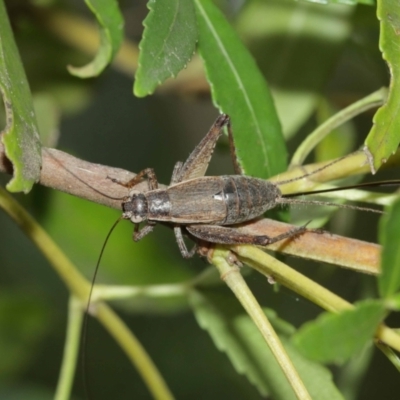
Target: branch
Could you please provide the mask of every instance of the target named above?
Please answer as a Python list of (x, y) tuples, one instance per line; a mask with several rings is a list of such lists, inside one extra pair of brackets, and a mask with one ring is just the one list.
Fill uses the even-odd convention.
[[(42, 168), (39, 183), (44, 186), (113, 208), (121, 210), (122, 199), (129, 193), (126, 188), (111, 181), (108, 177), (116, 178), (121, 181), (127, 181), (133, 177), (134, 173), (121, 169), (87, 162), (56, 149), (42, 148)], [(380, 245), (343, 237), (318, 230), (314, 231), (310, 230), (295, 239), (287, 240), (268, 246), (268, 249), (304, 258), (338, 265), (365, 273), (372, 274), (379, 274)], [(293, 228), (291, 225), (268, 219), (263, 219), (245, 224), (238, 228), (248, 234), (259, 235), (266, 235), (273, 237)], [(0, 140), (0, 171), (12, 174), (12, 166), (4, 152), (4, 147)], [(148, 191), (147, 181), (143, 181), (136, 186), (139, 191)]]
[[(325, 231), (319, 230), (308, 230), (297, 237), (284, 240), (267, 246), (268, 250), (271, 250), (299, 257), (345, 267), (363, 273), (376, 275), (380, 273), (380, 260), (381, 246), (374, 243), (366, 242), (337, 235)], [(256, 235), (261, 235), (276, 236), (293, 229), (293, 225), (287, 224), (273, 220), (267, 219), (254, 221), (240, 228), (244, 233)]]
[[(121, 203), (124, 197), (128, 195), (128, 189), (111, 181), (108, 177), (117, 179), (124, 182), (129, 181), (136, 174), (122, 169), (88, 162), (75, 157), (59, 150), (48, 148), (42, 148), (42, 167), (40, 179), (38, 183), (44, 186), (57, 190), (91, 201), (116, 209), (121, 209)], [(13, 173), (12, 165), (5, 155), (4, 146), (0, 140), (0, 171), (10, 174)], [(145, 181), (137, 185), (138, 190), (147, 191), (147, 183)]]

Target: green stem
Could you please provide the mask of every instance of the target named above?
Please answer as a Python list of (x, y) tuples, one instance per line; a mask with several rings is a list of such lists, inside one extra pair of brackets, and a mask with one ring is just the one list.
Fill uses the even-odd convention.
[(174, 296), (186, 296), (188, 288), (187, 284), (183, 282), (184, 283), (152, 285), (136, 286), (106, 285), (95, 285), (92, 295), (92, 301), (95, 302), (99, 300), (113, 300), (139, 297), (154, 298), (170, 298)]
[(68, 322), (65, 345), (64, 346), (64, 353), (58, 382), (54, 399), (57, 400), (66, 400), (70, 399), (74, 375), (76, 370), (81, 334), (80, 336), (84, 312), (83, 314), (81, 303), (74, 295), (70, 296), (68, 311)]
[(214, 267), (210, 266), (190, 280), (185, 282), (169, 284), (132, 286), (110, 285), (96, 285), (93, 290), (92, 295), (92, 301), (96, 302), (100, 300), (113, 300), (139, 297), (154, 298), (168, 298), (180, 296), (187, 296), (188, 290), (196, 286), (201, 287), (203, 284), (208, 285), (210, 281), (220, 282), (219, 278)]
[(275, 281), (280, 283), (328, 311), (335, 312), (353, 308), (351, 304), (295, 270), (254, 246), (246, 245), (242, 246), (230, 246), (235, 253), (239, 255), (241, 260), (255, 269), (267, 277), (272, 277)]
[(45, 231), (29, 214), (23, 207), (16, 202), (12, 196), (10, 196), (6, 190), (0, 187), (0, 205), (5, 211), (20, 227), (25, 234), (29, 237), (50, 263), (70, 290), (86, 305), (90, 287), (89, 282), (83, 277), (73, 264)]
[(305, 159), (318, 143), (323, 140), (326, 136), (339, 126), (365, 111), (381, 105), (385, 102), (387, 95), (387, 88), (382, 88), (354, 103), (337, 113), (327, 120), (317, 128), (303, 141), (294, 154), (291, 161), (289, 169), (302, 165)]
[(232, 291), (250, 316), (270, 348), (280, 366), (294, 391), (298, 399), (304, 400), (311, 399), (309, 394), (284, 348), (278, 336), (252, 293), (248, 287), (237, 266), (232, 266), (226, 261), (230, 251), (216, 249), (213, 254), (212, 262), (218, 269), (221, 277)]
[(147, 385), (154, 398), (162, 400), (168, 400), (173, 399), (173, 395), (169, 390), (163, 378), (141, 344), (119, 317), (113, 312), (113, 310), (104, 303), (98, 303), (95, 314), (97, 318), (107, 329), (124, 351), (128, 357), (141, 374), (142, 378)]
[[(31, 216), (1, 186), (0, 188), (0, 205), (5, 211), (21, 228), (48, 260), (72, 293), (80, 300), (84, 307), (86, 307), (90, 288), (90, 284), (80, 273), (73, 264), (51, 238)], [(164, 400), (171, 399), (172, 395), (161, 375), (151, 360), (149, 356), (133, 334), (111, 308), (106, 303), (99, 303), (96, 305), (97, 313), (97, 317), (125, 351), (132, 362), (137, 368), (139, 373), (144, 381), (148, 384), (148, 388), (155, 398)]]
[[(253, 246), (246, 245), (240, 246), (228, 246), (233, 252), (239, 256), (240, 260), (252, 267), (264, 275), (275, 280), (318, 305), (328, 311), (338, 313), (345, 310), (353, 308), (353, 305), (315, 282), (294, 270), (288, 266)], [(400, 336), (394, 331), (383, 324), (378, 327), (375, 337), (395, 350), (400, 351)]]

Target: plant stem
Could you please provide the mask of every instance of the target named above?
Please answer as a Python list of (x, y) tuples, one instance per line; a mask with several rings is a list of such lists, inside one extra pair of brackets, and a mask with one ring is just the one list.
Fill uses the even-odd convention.
[[(266, 253), (250, 245), (244, 245), (240, 246), (228, 246), (234, 253), (238, 255), (240, 260), (249, 265), (267, 277), (272, 277), (275, 281), (280, 283), (313, 302), (328, 311), (338, 313), (344, 310), (352, 309), (353, 305), (315, 282), (294, 270), (285, 264), (277, 260)], [(400, 351), (400, 336), (394, 331), (383, 324), (378, 327), (375, 337), (395, 350)]]
[(386, 99), (388, 90), (386, 88), (382, 88), (348, 106), (331, 117), (318, 127), (310, 134), (306, 138), (297, 149), (292, 158), (289, 169), (302, 165), (305, 159), (318, 143), (323, 140), (326, 136), (339, 126), (365, 111), (383, 104)]
[[(27, 212), (24, 208), (20, 205), (0, 186), (0, 205), (5, 211), (21, 228), (25, 234), (29, 237), (48, 260), (72, 293), (80, 300), (84, 307), (86, 307), (90, 290), (90, 283), (84, 278), (73, 264), (51, 238), (31, 216)], [(136, 338), (112, 309), (106, 303), (97, 303), (96, 308), (97, 312), (97, 316), (104, 326), (112, 335), (124, 350), (132, 362), (136, 367), (143, 380), (148, 384), (148, 388), (155, 398), (162, 400), (168, 400), (173, 398), (170, 391), (158, 370), (151, 360), (149, 356)]]
[(69, 300), (68, 315), (68, 321), (66, 337), (64, 348), (64, 353), (58, 382), (54, 398), (56, 400), (66, 400), (70, 399), (73, 381), (76, 369), (79, 350), (81, 329), (84, 314), (81, 306), (81, 302), (73, 295), (71, 295)]
[(245, 245), (241, 246), (229, 246), (240, 258), (243, 262), (252, 267), (267, 277), (272, 277), (275, 281), (280, 283), (318, 305), (324, 309), (332, 312), (336, 312), (352, 308), (351, 304), (295, 270), (266, 253), (250, 245)]
[(232, 266), (226, 261), (230, 251), (216, 249), (213, 253), (212, 262), (218, 269), (221, 277), (232, 291), (250, 316), (270, 348), (280, 366), (294, 391), (298, 399), (304, 400), (311, 399), (309, 394), (284, 348), (278, 336), (252, 293), (248, 287), (237, 266)]

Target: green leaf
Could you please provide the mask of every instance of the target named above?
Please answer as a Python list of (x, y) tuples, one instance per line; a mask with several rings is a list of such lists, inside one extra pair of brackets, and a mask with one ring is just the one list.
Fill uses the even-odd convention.
[(154, 92), (157, 86), (168, 78), (176, 76), (187, 64), (195, 51), (195, 45), (197, 38), (196, 16), (192, 1), (188, 0), (183, 1), (179, 0), (159, 1), (149, 0), (148, 7), (150, 11), (144, 22), (145, 29), (139, 46), (140, 50), (138, 69), (135, 77), (134, 90), (134, 94), (139, 97), (143, 97)]
[[(253, 322), (231, 295), (224, 295), (215, 291), (191, 291), (190, 296), (190, 302), (198, 322), (201, 327), (209, 332), (217, 348), (226, 353), (236, 370), (247, 377), (252, 384), (256, 386), (262, 396), (275, 399), (290, 400), (296, 398), (277, 362)], [(268, 310), (267, 315), (280, 336), (285, 348), (288, 353), (313, 399), (326, 400), (343, 399), (332, 382), (332, 376), (328, 370), (303, 358), (290, 343), (287, 336), (293, 333), (294, 327), (277, 317), (274, 311)]]
[(323, 313), (317, 320), (304, 324), (303, 326), (293, 338), (295, 344), (304, 355), (313, 360), (323, 362), (332, 362), (340, 364), (348, 360), (350, 357), (359, 352), (371, 341), (378, 326), (385, 314), (385, 309), (382, 303), (377, 301), (369, 300), (358, 303), (355, 309), (343, 311), (341, 314)]
[(385, 306), (390, 310), (400, 311), (400, 293), (396, 293), (396, 294), (385, 299)]
[(373, 118), (374, 124), (366, 140), (365, 144), (373, 157), (373, 167), (376, 170), (396, 151), (400, 141), (400, 60), (399, 55), (400, 21), (400, 3), (396, 0), (382, 0), (378, 2), (377, 15), (380, 22), (380, 40), (379, 42), (383, 57), (388, 64), (391, 75), (391, 80), (387, 102), (383, 106), (379, 108)]
[(214, 5), (211, 0), (195, 0), (199, 33), (199, 50), (205, 65), (207, 78), (210, 83), (214, 102), (223, 112), (229, 114), (231, 118), (238, 158), (246, 175), (267, 178), (285, 170), (287, 159), (287, 154), (279, 120), (277, 116), (273, 100), (266, 83), (254, 60), (219, 10)]
[(14, 176), (7, 186), (7, 190), (15, 192), (22, 191), (26, 193), (30, 191), (34, 183), (39, 181), (41, 165), (41, 149), (37, 124), (28, 83), (13, 36), (3, 1), (0, 0), (0, 88), (6, 112), (6, 128), (0, 133), (7, 157), (13, 163)]
[(399, 244), (400, 232), (400, 199), (398, 199), (389, 209), (387, 214), (382, 217), (379, 229), (379, 240), (383, 247), (381, 258), (381, 273), (378, 282), (380, 296), (386, 298), (396, 293), (400, 287), (400, 248)]
[(123, 39), (123, 19), (119, 9), (117, 1), (113, 0), (85, 0), (86, 3), (95, 16), (99, 24), (100, 32), (100, 45), (97, 53), (94, 59), (89, 63), (82, 67), (78, 67), (68, 66), (68, 69), (71, 74), (82, 78), (87, 78), (96, 76), (100, 74), (112, 60), (118, 50)]

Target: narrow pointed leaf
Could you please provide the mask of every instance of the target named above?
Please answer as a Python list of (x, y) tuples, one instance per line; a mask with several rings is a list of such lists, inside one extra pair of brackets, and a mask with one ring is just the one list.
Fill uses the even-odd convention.
[(345, 311), (339, 314), (327, 313), (322, 314), (317, 320), (305, 324), (294, 337), (294, 342), (301, 352), (310, 359), (321, 362), (332, 362), (340, 364), (346, 361), (353, 355), (359, 352), (371, 341), (378, 326), (385, 314), (385, 309), (382, 303), (377, 301), (368, 300), (358, 304), (354, 309)]
[(123, 39), (123, 19), (116, 0), (85, 0), (86, 3), (95, 16), (99, 25), (100, 33), (100, 43), (98, 51), (94, 59), (85, 66), (81, 67), (68, 66), (68, 69), (71, 74), (83, 78), (88, 78), (96, 76), (100, 74), (112, 60), (118, 50)]
[(373, 119), (374, 124), (367, 138), (365, 143), (369, 151), (373, 156), (373, 167), (376, 170), (395, 152), (400, 142), (400, 69), (399, 47), (400, 39), (400, 3), (396, 0), (381, 0), (377, 2), (377, 15), (380, 22), (380, 40), (379, 42), (383, 57), (387, 62), (391, 76), (391, 80), (387, 102), (377, 111)]
[[(245, 375), (252, 384), (256, 386), (262, 396), (268, 396), (276, 400), (291, 400), (296, 398), (294, 393), (277, 362), (253, 322), (233, 297), (210, 291), (199, 292), (191, 291), (189, 299), (199, 325), (209, 333), (217, 348), (226, 353), (234, 367), (238, 372)], [(302, 357), (289, 341), (288, 336), (294, 332), (294, 327), (276, 316), (274, 311), (266, 310), (269, 319), (278, 333), (283, 344), (313, 399), (326, 400), (343, 399), (332, 381), (332, 376), (328, 370), (313, 362), (309, 361)]]
[(143, 97), (154, 92), (157, 86), (164, 82), (167, 78), (174, 77), (187, 65), (195, 50), (195, 46), (197, 38), (197, 31), (195, 11), (191, 0), (171, 0), (167, 1), (148, 1), (149, 14), (144, 21), (145, 30), (139, 46), (140, 50), (138, 70), (135, 77), (134, 94), (139, 97)]
[(6, 125), (0, 136), (5, 148), (6, 154), (13, 166), (14, 176), (7, 186), (8, 191), (18, 192), (22, 191), (26, 193), (30, 191), (34, 183), (38, 181), (40, 175), (41, 161), (41, 148), (36, 119), (29, 87), (16, 45), (3, 1), (0, 0), (0, 92), (2, 96), (6, 112)]
[(211, 87), (214, 102), (224, 113), (228, 113), (231, 117), (238, 159), (246, 175), (250, 175), (267, 178), (284, 170), (286, 166), (287, 154), (279, 120), (275, 108), (272, 97), (265, 81), (254, 60), (235, 32), (218, 9), (211, 0), (195, 0), (199, 33), (199, 50), (205, 65), (207, 77)]

